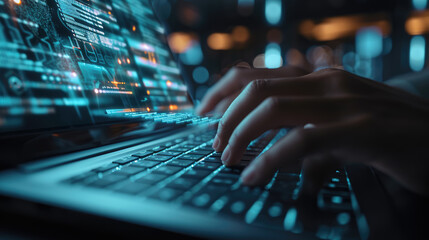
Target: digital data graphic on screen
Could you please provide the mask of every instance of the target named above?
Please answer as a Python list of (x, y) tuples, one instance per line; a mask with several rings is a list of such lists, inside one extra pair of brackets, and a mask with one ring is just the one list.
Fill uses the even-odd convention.
[(187, 89), (180, 77), (178, 66), (170, 54), (163, 34), (164, 30), (154, 15), (149, 0), (0, 0), (0, 132), (18, 130), (72, 126), (98, 123), (111, 119), (109, 116), (122, 113), (162, 111), (177, 111), (191, 107), (187, 94)]

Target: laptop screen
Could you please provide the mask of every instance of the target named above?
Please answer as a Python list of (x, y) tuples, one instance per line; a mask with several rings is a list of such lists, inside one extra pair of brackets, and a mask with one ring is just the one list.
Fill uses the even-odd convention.
[(122, 120), (125, 115), (135, 113), (170, 111), (180, 111), (193, 107), (187, 95), (187, 88), (180, 76), (178, 66), (171, 54), (165, 40), (163, 28), (155, 17), (150, 0), (0, 0), (0, 132), (4, 132), (88, 125)]

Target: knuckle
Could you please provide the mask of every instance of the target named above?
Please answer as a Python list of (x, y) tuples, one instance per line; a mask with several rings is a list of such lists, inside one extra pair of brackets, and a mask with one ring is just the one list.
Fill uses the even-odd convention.
[(269, 85), (269, 80), (265, 79), (256, 79), (258, 80), (253, 80), (253, 81), (249, 83), (249, 91), (256, 94), (265, 92), (267, 89)]
[(277, 97), (270, 97), (268, 98), (264, 101), (264, 105), (265, 104), (267, 110), (269, 111), (273, 111), (277, 110), (280, 104), (280, 99)]
[(304, 149), (305, 151), (310, 149), (312, 146), (312, 139), (310, 133), (311, 129), (300, 128), (294, 130), (294, 135), (296, 138), (296, 139)]

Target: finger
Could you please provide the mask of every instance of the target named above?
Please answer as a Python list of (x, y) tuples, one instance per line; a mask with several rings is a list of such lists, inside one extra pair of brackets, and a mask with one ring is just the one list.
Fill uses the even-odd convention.
[(242, 84), (241, 81), (236, 81), (237, 69), (234, 68), (225, 75), (218, 83), (211, 87), (203, 98), (199, 106), (197, 107), (196, 112), (197, 114), (202, 115), (207, 113), (213, 110), (218, 103), (223, 99), (234, 93), (242, 88)]
[(222, 161), (228, 166), (236, 164), (240, 161), (242, 155), (249, 143), (254, 139), (266, 131), (272, 129), (282, 127), (301, 126), (311, 121), (315, 124), (332, 122), (333, 121), (338, 121), (344, 118), (353, 116), (359, 112), (359, 109), (352, 109), (356, 101), (362, 101), (353, 97), (346, 97), (324, 98), (315, 97), (301, 98), (280, 98), (270, 97), (257, 107), (256, 109), (246, 116), (234, 130), (229, 139), (220, 139), (219, 142), (229, 142), (222, 155)]
[(217, 136), (218, 142), (216, 150), (221, 152), (225, 148), (228, 142), (223, 140), (228, 139), (238, 124), (254, 109), (265, 99), (270, 96), (319, 96), (324, 95), (324, 92), (321, 81), (314, 81), (314, 77), (309, 75), (302, 77), (294, 78), (272, 79), (260, 79), (253, 81), (249, 84), (247, 86), (229, 107), (220, 121), (218, 127)]
[(340, 160), (331, 154), (327, 153), (318, 153), (311, 156), (306, 157), (303, 162), (302, 167), (301, 175), (300, 192), (300, 197), (314, 198), (323, 186), (324, 183), (334, 170), (340, 166)]
[(301, 76), (309, 73), (299, 68), (287, 66), (277, 69), (250, 69), (250, 65), (243, 62), (238, 64), (239, 65), (233, 68), (216, 84), (209, 90), (197, 108), (196, 111), (197, 114), (202, 115), (213, 110), (218, 103), (225, 97), (234, 92), (242, 88), (249, 82), (255, 79), (289, 77)]
[[(353, 137), (360, 128), (355, 128), (368, 118), (362, 115), (345, 121), (321, 125), (314, 128), (305, 129), (299, 128), (293, 130), (283, 138), (276, 143), (267, 151), (250, 163), (250, 164), (243, 172), (241, 176), (241, 181), (247, 185), (259, 185), (265, 183), (267, 179), (271, 179), (275, 172), (280, 168), (287, 168), (290, 166), (294, 166), (299, 163), (308, 156), (311, 156), (317, 153), (331, 153), (336, 156), (335, 153), (339, 150), (347, 148), (352, 145), (356, 144)], [(341, 160), (348, 161), (347, 157)], [(314, 167), (312, 170), (318, 169)]]

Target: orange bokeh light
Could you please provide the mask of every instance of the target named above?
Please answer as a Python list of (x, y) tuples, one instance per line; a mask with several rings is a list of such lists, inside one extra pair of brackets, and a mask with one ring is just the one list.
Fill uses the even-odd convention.
[(232, 39), (236, 42), (240, 43), (244, 43), (249, 40), (250, 35), (249, 31), (246, 27), (242, 26), (236, 26), (232, 31)]
[(227, 50), (232, 48), (232, 38), (230, 34), (224, 33), (214, 33), (210, 35), (207, 40), (207, 43), (210, 48), (214, 50)]
[(13, 1), (15, 4), (19, 5), (23, 2), (20, 0), (13, 0)]
[(182, 53), (186, 51), (192, 44), (192, 42), (195, 38), (192, 34), (188, 33), (180, 32), (176, 32), (171, 34), (168, 36), (168, 42), (173, 52), (178, 53)]
[(172, 110), (177, 110), (178, 108), (178, 106), (176, 105), (169, 105), (169, 109)]

